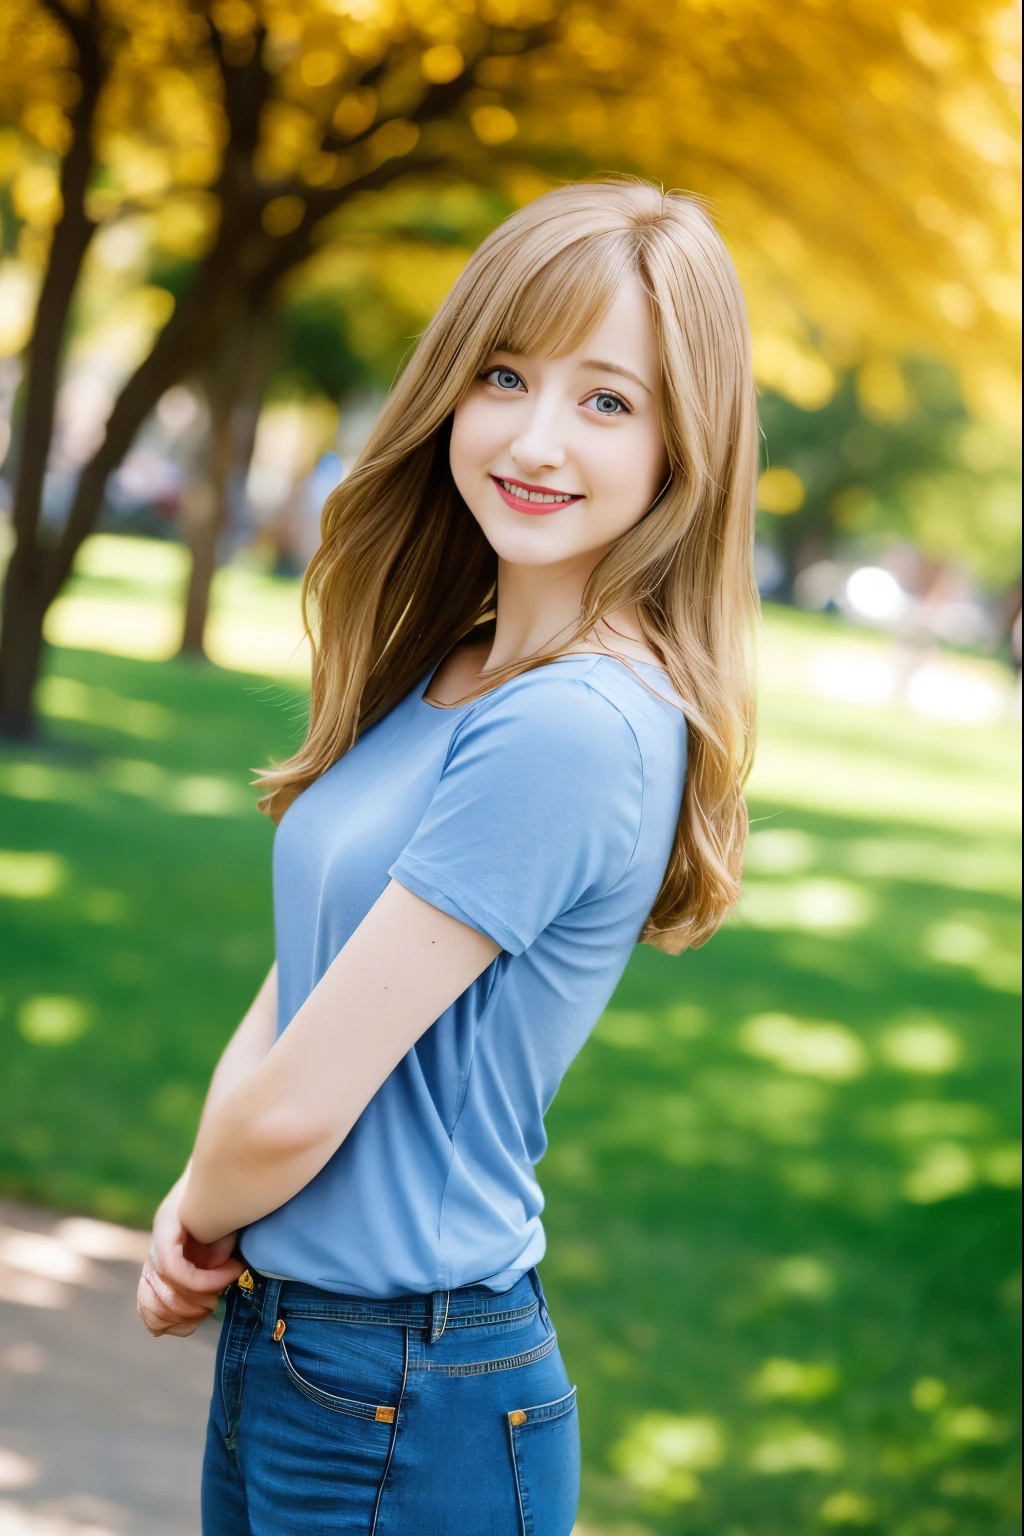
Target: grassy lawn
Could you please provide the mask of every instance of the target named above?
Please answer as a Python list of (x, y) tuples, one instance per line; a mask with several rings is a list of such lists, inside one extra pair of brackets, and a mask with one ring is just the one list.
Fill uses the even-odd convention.
[[(542, 1166), (550, 1248), (543, 1272), (571, 1374), (580, 1386), (585, 1459), (583, 1527), (595, 1536), (801, 1536), (833, 1530), (907, 1536), (1005, 1536), (1019, 1529), (1014, 1462), (1020, 1284), (1017, 1254), (1019, 969), (1019, 727), (922, 719), (894, 706), (844, 703), (808, 685), (810, 658), (885, 660), (882, 648), (818, 622), (783, 613), (768, 616), (762, 751), (751, 794), (755, 824), (742, 911), (706, 949), (676, 960), (640, 949), (548, 1118), (552, 1147)], [(277, 624), (282, 668), (293, 648), (294, 586), (234, 572), (221, 583), (220, 655), (245, 672), (153, 660), (173, 643), (173, 624), (154, 617), (132, 656), (131, 634), (147, 604), (173, 603), (175, 571), (149, 589), (124, 540), (126, 565), (83, 569), (54, 637), (104, 648), (54, 647), (43, 692), (47, 745), (0, 757), (0, 1038), (0, 1185), (9, 1193), (140, 1224), (181, 1168), (213, 1062), (272, 957), (268, 824), (255, 814), (246, 771), (297, 740), (304, 710), (301, 678), (267, 682)]]

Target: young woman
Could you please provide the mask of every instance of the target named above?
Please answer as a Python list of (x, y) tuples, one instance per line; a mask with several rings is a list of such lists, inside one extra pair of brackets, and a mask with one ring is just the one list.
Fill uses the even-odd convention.
[(697, 202), (638, 183), (599, 183), (554, 190), (509, 218), (475, 253), (410, 360), (355, 471), (329, 498), (305, 591), (315, 637), (310, 726), (300, 751), (264, 776), (264, 807), (279, 824), (273, 857), (277, 961), (215, 1070), (191, 1163), (159, 1211), (139, 1305), (152, 1332), (189, 1332), (230, 1285), (208, 1435), (202, 1502), (206, 1535), (569, 1536), (575, 1519), (579, 1458), (576, 1409), (535, 1267), (545, 1250), (535, 1166), (545, 1151), (544, 1113), (640, 939), (672, 953), (707, 940), (737, 897), (747, 820), (741, 791), (753, 739), (747, 643), (756, 609), (751, 560), (757, 432), (746, 320), (737, 278), (722, 243)]

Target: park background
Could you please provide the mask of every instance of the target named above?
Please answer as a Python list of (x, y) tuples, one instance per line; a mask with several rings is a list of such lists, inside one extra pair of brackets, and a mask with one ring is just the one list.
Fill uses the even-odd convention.
[[(593, 1536), (796, 1536), (830, 1530), (913, 1536), (1008, 1536), (1017, 1529), (1019, 896), (1020, 890), (1019, 11), (990, 3), (713, 0), (603, 6), (554, 0), (11, 1), (0, 20), (0, 553), (6, 567), (0, 653), (0, 1193), (53, 1209), (143, 1227), (186, 1156), (212, 1065), (272, 958), (268, 823), (255, 813), (250, 771), (301, 739), (308, 672), (297, 599), (324, 495), (352, 465), (396, 369), (475, 244), (509, 211), (563, 180), (611, 172), (644, 175), (708, 198), (748, 292), (765, 439), (756, 560), (765, 605), (759, 753), (750, 788), (753, 831), (740, 910), (706, 949), (675, 959), (641, 949), (548, 1116), (546, 1284), (580, 1402), (585, 1462), (581, 1528)], [(0, 1296), (27, 1307), (75, 1306), (75, 1263), (0, 1234)], [(2, 1505), (12, 1531), (32, 1531), (31, 1489)]]

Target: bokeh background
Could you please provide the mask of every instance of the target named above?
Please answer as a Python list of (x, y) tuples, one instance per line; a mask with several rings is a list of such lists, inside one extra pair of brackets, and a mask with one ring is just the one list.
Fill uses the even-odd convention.
[[(744, 0), (235, 0), (9, 0), (0, 18), (0, 548), (6, 567), (0, 647), (0, 1192), (44, 1206), (142, 1227), (186, 1158), (211, 1066), (272, 958), (268, 824), (255, 813), (250, 771), (301, 739), (308, 673), (297, 600), (324, 496), (354, 462), (396, 369), (475, 244), (508, 212), (562, 180), (618, 170), (705, 196), (733, 252), (748, 294), (764, 431), (756, 568), (765, 604), (760, 748), (750, 790), (753, 827), (741, 908), (707, 949), (675, 959), (641, 949), (549, 1116), (547, 1286), (581, 1404), (585, 1465), (581, 1529), (593, 1536), (794, 1536), (830, 1530), (913, 1536), (1004, 1536), (1016, 1530), (1020, 974), (1019, 9), (981, 0), (795, 0), (782, 7)], [(34, 1259), (24, 1246), (0, 1253), (0, 1293), (30, 1298)]]

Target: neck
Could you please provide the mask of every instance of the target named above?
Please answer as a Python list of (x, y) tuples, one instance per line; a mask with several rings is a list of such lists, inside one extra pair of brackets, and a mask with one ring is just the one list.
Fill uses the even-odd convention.
[(495, 633), (484, 671), (516, 663), (540, 652), (570, 635), (578, 622), (586, 583), (601, 553), (588, 552), (586, 556), (554, 565), (536, 566), (514, 565), (499, 559)]

